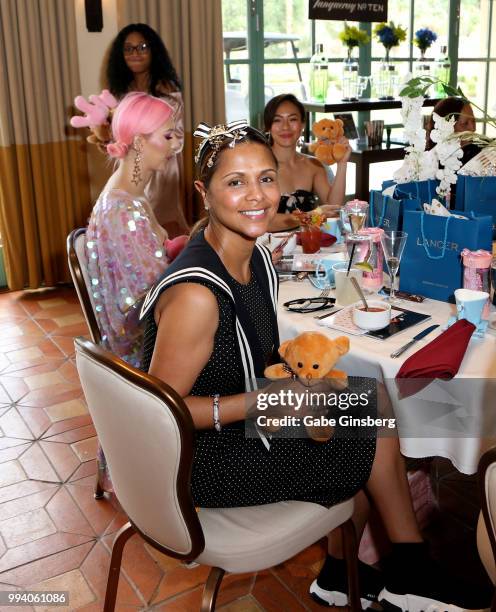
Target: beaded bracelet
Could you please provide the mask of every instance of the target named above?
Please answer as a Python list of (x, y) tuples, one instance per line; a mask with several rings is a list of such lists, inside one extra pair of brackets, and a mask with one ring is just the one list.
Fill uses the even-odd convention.
[(221, 431), (222, 427), (219, 416), (219, 401), (220, 395), (218, 394), (214, 394), (213, 397), (213, 419), (214, 427), (217, 432)]

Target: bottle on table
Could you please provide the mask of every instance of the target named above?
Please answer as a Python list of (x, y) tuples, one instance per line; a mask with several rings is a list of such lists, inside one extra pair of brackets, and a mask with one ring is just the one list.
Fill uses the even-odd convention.
[[(448, 55), (448, 46), (442, 45), (440, 51), (440, 57), (436, 60), (434, 68), (434, 77), (445, 83), (449, 83), (450, 78), (451, 64), (450, 59)], [(441, 83), (437, 82), (435, 85), (435, 92), (437, 96), (444, 96), (445, 94), (444, 90)]]
[(312, 99), (316, 101), (325, 102), (327, 97), (328, 81), (328, 63), (327, 58), (324, 54), (324, 49), (323, 44), (319, 43), (316, 46), (316, 51), (310, 60), (310, 95)]
[(488, 319), (490, 306), (489, 296), (490, 292), (490, 270), (492, 258), (492, 254), (486, 250), (471, 251), (468, 249), (463, 249), (461, 253), (464, 268), (463, 279), (463, 287), (470, 290), (485, 292), (489, 295), (482, 315), (483, 319)]

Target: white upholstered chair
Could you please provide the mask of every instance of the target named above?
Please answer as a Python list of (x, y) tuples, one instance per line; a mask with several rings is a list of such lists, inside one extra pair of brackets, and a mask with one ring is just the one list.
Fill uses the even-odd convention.
[(129, 520), (117, 534), (113, 545), (104, 612), (114, 611), (123, 548), (127, 540), (137, 531), (151, 546), (170, 556), (207, 565), (212, 567), (204, 589), (201, 612), (214, 610), (218, 590), (224, 573), (256, 572), (285, 561), (341, 525), (343, 530), (351, 591), (349, 597), (352, 610), (361, 610), (358, 587), (356, 542), (354, 528), (350, 519), (353, 509), (353, 501), (349, 500), (329, 508), (306, 502), (290, 501), (252, 507), (195, 509), (190, 489), (194, 439), (194, 427), (191, 416), (182, 398), (171, 388), (161, 381), (134, 368), (87, 340), (76, 339), (76, 362), (86, 400), (107, 460), (116, 495)]
[[(478, 470), (478, 482), (482, 509), (477, 528), (477, 543), (480, 556), (486, 570), (495, 587), (496, 587), (496, 447), (487, 450), (480, 460)], [(496, 588), (493, 598), (491, 608), (492, 612), (496, 612)]]
[[(95, 307), (92, 296), (90, 279), (87, 270), (87, 262), (85, 248), (86, 228), (80, 228), (72, 231), (67, 238), (67, 246), (68, 264), (71, 275), (86, 322), (88, 326), (91, 339), (96, 344), (101, 343), (101, 334), (95, 313)], [(99, 463), (97, 458), (97, 473), (94, 491), (94, 495), (95, 499), (102, 499), (104, 495), (103, 481), (104, 469)]]

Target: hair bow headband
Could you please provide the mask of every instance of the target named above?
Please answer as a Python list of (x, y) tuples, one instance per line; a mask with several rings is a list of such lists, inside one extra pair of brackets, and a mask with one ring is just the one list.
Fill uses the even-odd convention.
[(204, 150), (207, 145), (214, 150), (207, 163), (207, 167), (212, 167), (214, 163), (217, 152), (227, 139), (231, 140), (229, 146), (234, 148), (235, 142), (245, 136), (248, 132), (248, 123), (244, 120), (239, 120), (228, 123), (227, 125), (219, 124), (212, 127), (203, 122), (199, 124), (193, 135), (202, 139), (197, 151), (194, 162), (198, 163)]

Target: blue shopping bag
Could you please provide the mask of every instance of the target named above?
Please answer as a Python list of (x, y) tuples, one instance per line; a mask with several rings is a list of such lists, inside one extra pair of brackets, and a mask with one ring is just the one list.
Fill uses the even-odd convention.
[[(436, 189), (439, 185), (439, 180), (430, 179), (432, 180), (418, 181), (414, 181), (406, 183), (397, 184), (394, 193), (394, 197), (398, 199), (411, 198), (418, 200), (420, 203), (420, 209), (424, 203), (431, 203), (433, 198), (441, 200), (441, 197), (437, 194)], [(383, 184), (383, 189), (388, 186), (392, 185), (393, 181), (385, 181)]]
[(493, 239), (496, 239), (496, 177), (477, 177), (458, 175), (458, 179), (456, 185), (456, 190), (455, 209), (468, 212), (472, 211), (481, 215), (491, 215), (493, 220)]
[(369, 202), (369, 226), (374, 227), (379, 227), (387, 231), (402, 230), (403, 220), (403, 214), (405, 210), (420, 210), (421, 206), (421, 201), (410, 194), (400, 194), (396, 195), (397, 191), (396, 189), (394, 196), (384, 195), (383, 190), (392, 185), (394, 185), (394, 181), (385, 181), (382, 190), (371, 190)]
[(405, 211), (403, 229), (408, 235), (400, 267), (400, 289), (412, 293), (443, 301), (454, 301), (454, 291), (463, 286), (463, 266), (460, 254), (464, 247), (472, 250), (482, 249), (491, 250), (492, 242), (492, 218), (488, 215), (478, 216), (471, 212), (465, 219), (432, 215), (417, 211)]

